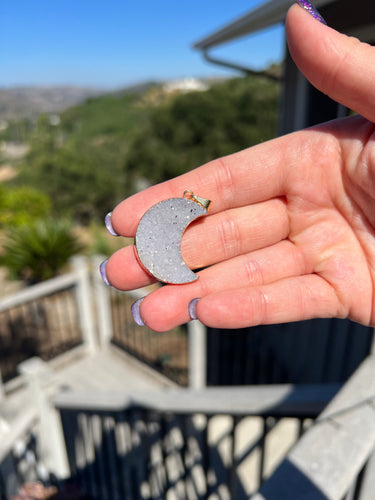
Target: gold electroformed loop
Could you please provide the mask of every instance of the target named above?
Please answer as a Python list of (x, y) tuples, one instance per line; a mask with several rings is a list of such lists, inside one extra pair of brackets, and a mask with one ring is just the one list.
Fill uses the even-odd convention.
[(209, 210), (210, 204), (211, 206), (212, 201), (201, 197), (196, 196), (191, 190), (185, 190), (182, 197), (190, 199), (194, 201), (200, 205), (207, 210)]

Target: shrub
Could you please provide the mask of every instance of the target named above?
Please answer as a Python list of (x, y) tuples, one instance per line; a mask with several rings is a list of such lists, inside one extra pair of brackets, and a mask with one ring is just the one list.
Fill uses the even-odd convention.
[(2, 255), (0, 258), (0, 264), (6, 266), (14, 278), (22, 279), (31, 284), (51, 278), (58, 274), (72, 256), (82, 251), (83, 247), (74, 235), (70, 224), (67, 220), (40, 219), (34, 221), (28, 225), (25, 225), (15, 228), (7, 233)]
[(25, 186), (15, 187), (6, 187), (0, 185), (0, 227), (14, 227), (30, 223), (37, 218), (47, 217), (51, 208), (51, 202), (49, 196), (33, 188)]

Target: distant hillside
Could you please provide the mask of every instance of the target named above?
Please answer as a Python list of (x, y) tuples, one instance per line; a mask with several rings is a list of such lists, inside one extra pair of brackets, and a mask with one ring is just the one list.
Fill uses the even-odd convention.
[[(4, 121), (36, 118), (40, 113), (51, 113), (60, 112), (83, 103), (86, 99), (98, 97), (106, 95), (117, 97), (129, 94), (134, 95), (139, 95), (144, 94), (151, 89), (161, 87), (167, 82), (146, 81), (112, 90), (108, 90), (88, 87), (68, 86), (25, 86), (0, 88), (0, 123)], [(209, 85), (217, 83), (224, 79), (208, 78), (200, 80), (205, 82)]]
[[(146, 81), (112, 90), (108, 90), (88, 87), (68, 86), (30, 86), (8, 87), (0, 87), (0, 122), (11, 120), (30, 119), (36, 118), (40, 113), (51, 113), (60, 112), (82, 103), (87, 99), (107, 95), (120, 97), (127, 94), (136, 95), (144, 94), (151, 89), (155, 87), (162, 87), (166, 82)], [(202, 79), (209, 85), (218, 83), (219, 79), (212, 78)]]
[(86, 98), (100, 95), (105, 92), (99, 89), (70, 86), (36, 86), (34, 87), (22, 87), (0, 88), (0, 120), (4, 120), (26, 118), (32, 118), (41, 113), (51, 113), (60, 111), (77, 104), (83, 102)]

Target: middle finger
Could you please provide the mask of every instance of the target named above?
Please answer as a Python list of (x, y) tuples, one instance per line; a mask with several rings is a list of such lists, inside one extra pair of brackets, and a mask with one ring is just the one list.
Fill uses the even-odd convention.
[[(229, 210), (203, 218), (189, 226), (183, 236), (181, 243), (181, 252), (187, 266), (193, 269), (202, 268), (249, 252), (254, 250), (272, 245), (286, 238), (289, 231), (289, 223), (287, 211), (284, 200), (278, 198), (269, 201), (249, 206)], [(129, 290), (146, 286), (156, 281), (139, 263), (134, 246), (128, 246), (118, 251), (109, 258), (106, 267), (106, 273), (109, 283), (120, 290)]]

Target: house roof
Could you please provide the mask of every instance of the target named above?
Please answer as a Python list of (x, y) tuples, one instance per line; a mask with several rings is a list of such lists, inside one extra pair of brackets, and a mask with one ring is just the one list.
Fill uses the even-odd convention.
[[(288, 9), (296, 1), (292, 0), (270, 0), (252, 10), (245, 15), (230, 23), (217, 31), (195, 43), (194, 48), (205, 51), (218, 45), (269, 27), (284, 21)], [(335, 0), (315, 0), (314, 5), (318, 8), (323, 7)]]

